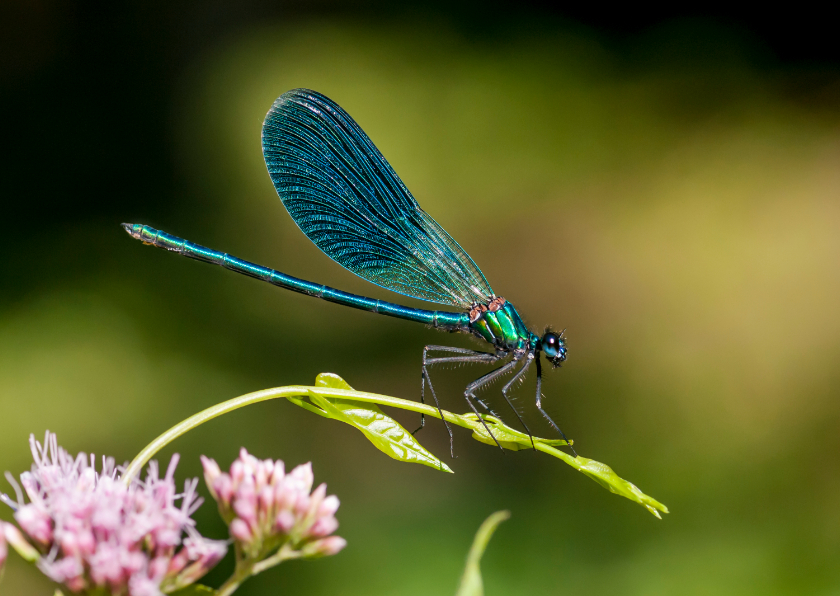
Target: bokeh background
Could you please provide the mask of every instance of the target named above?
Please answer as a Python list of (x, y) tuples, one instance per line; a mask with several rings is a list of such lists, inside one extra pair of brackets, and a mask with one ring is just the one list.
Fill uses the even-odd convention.
[[(259, 388), (312, 382), (319, 371), (337, 372), (359, 389), (417, 399), (421, 346), (448, 340), (470, 347), (471, 340), (313, 300), (140, 245), (119, 228), (120, 221), (145, 223), (294, 275), (387, 300), (397, 297), (357, 279), (321, 254), (294, 226), (274, 192), (261, 157), (259, 127), (274, 98), (294, 86), (317, 89), (340, 103), (365, 129), (424, 207), (470, 252), (498, 293), (513, 301), (533, 328), (567, 328), (571, 356), (561, 371), (549, 372), (545, 389), (549, 410), (585, 455), (606, 463), (672, 509), (662, 522), (553, 459), (528, 452), (502, 454), (456, 430), (455, 475), (389, 460), (352, 429), (281, 402), (253, 406), (200, 427), (164, 453), (181, 452), (180, 477), (197, 476), (202, 452), (228, 464), (242, 445), (258, 456), (313, 463), (317, 478), (343, 501), (338, 515), (350, 547), (330, 560), (287, 564), (244, 585), (244, 594), (428, 595), (454, 593), (471, 536), (489, 512), (507, 507), (514, 515), (498, 532), (483, 563), (488, 594), (764, 595), (840, 595), (840, 308), (840, 58), (829, 18), (801, 7), (782, 14), (588, 9), (561, 11), (532, 4), (365, 3), (165, 2), (90, 3), (41, 0), (4, 3), (0, 76), (3, 132), (0, 286), (0, 469), (19, 473), (30, 466), (27, 437), (50, 429), (66, 448), (129, 459), (159, 432), (204, 407)], [(51, 594), (48, 583), (12, 555), (0, 593)], [(445, 408), (465, 410), (459, 390), (481, 370), (472, 368), (436, 373)], [(433, 422), (419, 437), (441, 457), (449, 451), (444, 429)], [(205, 534), (221, 538), (225, 532), (209, 503), (197, 515)], [(534, 428), (548, 434), (532, 410), (530, 384), (517, 398)], [(218, 584), (230, 567), (228, 560), (207, 581)], [(411, 429), (417, 420), (395, 413)]]

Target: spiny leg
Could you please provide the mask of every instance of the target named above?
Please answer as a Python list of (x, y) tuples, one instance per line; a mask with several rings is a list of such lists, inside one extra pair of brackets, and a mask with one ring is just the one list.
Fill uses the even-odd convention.
[[(454, 450), (454, 441), (453, 434), (449, 425), (444, 418), (427, 369), (427, 365), (433, 365), (439, 363), (457, 363), (494, 362), (487, 357), (498, 359), (495, 356), (483, 353), (479, 353), (475, 356), (452, 357), (433, 359), (427, 360), (423, 367), (423, 377), (428, 383), (437, 407), (446, 427), (450, 437), (450, 449), (451, 457), (455, 459)], [(421, 414), (421, 426), (413, 432), (417, 432), (424, 427), (424, 418)], [(468, 403), (473, 410), (478, 416), (478, 413), (472, 403), (467, 399)], [(479, 416), (484, 426), (492, 436), (486, 424)], [(425, 399), (421, 390), (421, 402)]]
[[(482, 352), (457, 347), (429, 345), (424, 348), (423, 355), (423, 362), (421, 370), (421, 403), (425, 403), (424, 395), (426, 382), (428, 382), (434, 401), (449, 434), (451, 458), (454, 457), (454, 440), (452, 431), (450, 426), (444, 418), (427, 368), (436, 364), (447, 363), (470, 363), (477, 362), (492, 363), (498, 360), (499, 356)], [(463, 354), (463, 356), (428, 358), (427, 353), (433, 351)], [(425, 416), (421, 413), (421, 425), (412, 434), (419, 432), (425, 425)]]
[[(490, 430), (483, 418), (478, 413), (471, 401), (470, 397), (477, 400), (479, 398), (475, 395), (475, 391), (499, 377), (505, 374), (518, 364), (518, 360), (513, 360), (496, 369), (484, 375), (467, 386), (464, 393), (465, 398), (468, 404), (476, 414), (488, 433), (500, 449), (504, 450)], [(514, 411), (519, 418), (518, 412)]]
[(558, 432), (567, 443), (573, 454), (577, 458), (578, 456), (573, 446), (569, 441), (563, 432), (552, 419), (543, 409), (541, 405), (541, 363), (538, 355), (535, 359), (537, 367), (537, 377), (536, 400), (536, 407), (548, 421), (553, 428)]
[(502, 393), (509, 406), (514, 412), (522, 425), (525, 429), (531, 441), (532, 447), (535, 451), (535, 447), (532, 433), (512, 403), (508, 396), (508, 392), (515, 382), (519, 380), (528, 370), (534, 358), (533, 353), (528, 353), (524, 363), (518, 372), (514, 376), (502, 389)]
[(465, 393), (465, 398), (469, 406), (476, 415), (479, 420), (482, 424), (490, 436), (499, 447), (504, 454), (504, 450), (490, 430), (482, 416), (479, 413), (471, 401), (469, 395)]
[[(423, 356), (423, 361), (421, 371), (421, 403), (425, 404), (424, 394), (425, 388), (425, 383), (428, 381), (431, 391), (437, 405), (437, 400), (427, 368), (436, 364), (453, 363), (467, 363), (478, 362), (493, 363), (497, 361), (500, 357), (496, 355), (468, 349), (449, 346), (428, 345), (424, 347)], [(431, 351), (445, 352), (459, 354), (463, 354), (466, 356), (428, 358), (427, 354)], [(412, 433), (413, 434), (425, 427), (425, 416), (421, 413), (421, 426)], [(486, 408), (485, 404), (481, 404)]]

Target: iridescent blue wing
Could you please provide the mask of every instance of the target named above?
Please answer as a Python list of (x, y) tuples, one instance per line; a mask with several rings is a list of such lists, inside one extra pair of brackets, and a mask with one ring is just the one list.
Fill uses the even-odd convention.
[(404, 295), (465, 308), (477, 302), (488, 302), (493, 293), (483, 274), (470, 257), (432, 217), (425, 213), (394, 171), (366, 134), (342, 108), (320, 93), (296, 88), (281, 95), (266, 116), (262, 134), (263, 154), (272, 180), (283, 203), (298, 226), (327, 255), (352, 272), (373, 283)]

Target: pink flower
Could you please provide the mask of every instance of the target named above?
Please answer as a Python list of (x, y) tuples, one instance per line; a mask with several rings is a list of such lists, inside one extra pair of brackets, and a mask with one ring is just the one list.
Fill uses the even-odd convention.
[(222, 472), (214, 460), (202, 456), (206, 483), (218, 504), (221, 515), (228, 523), (231, 536), (248, 559), (259, 560), (282, 547), (294, 549), (302, 556), (322, 556), (338, 553), (347, 543), (341, 538), (329, 535), (339, 527), (335, 515), (340, 503), (336, 496), (326, 496), (326, 484), (321, 484), (312, 492), (314, 477), (310, 463), (298, 466), (286, 475), (283, 461), (259, 460), (242, 448), (238, 459), (233, 462), (228, 473)]
[(201, 503), (195, 492), (197, 479), (185, 482), (183, 494), (177, 494), (174, 477), (178, 456), (173, 457), (164, 477), (160, 478), (157, 462), (150, 462), (145, 481), (134, 480), (126, 487), (112, 458), (103, 458), (99, 473), (95, 469), (95, 458), (81, 453), (74, 458), (57, 444), (55, 435), (48, 432), (43, 445), (29, 437), (34, 461), (31, 471), (21, 475), (20, 480), (29, 502), (25, 503), (20, 488), (15, 484), (18, 502), (15, 518), (21, 528), (42, 551), (37, 565), (48, 576), (72, 592), (93, 591), (134, 596), (156, 596), (196, 581), (219, 561), (226, 551), (225, 543), (203, 539), (195, 530), (191, 516)]

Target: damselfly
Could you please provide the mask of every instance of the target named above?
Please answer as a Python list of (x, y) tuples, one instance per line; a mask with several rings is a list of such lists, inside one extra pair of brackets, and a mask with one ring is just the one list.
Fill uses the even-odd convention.
[[(511, 390), (534, 364), (536, 368), (536, 407), (557, 432), (566, 437), (541, 406), (541, 353), (557, 368), (567, 357), (564, 335), (547, 329), (541, 337), (527, 328), (512, 304), (494, 293), (480, 269), (455, 240), (423, 210), (383, 156), (356, 122), (337, 104), (313, 90), (297, 89), (284, 93), (274, 102), (263, 123), (262, 144), (265, 162), (280, 199), (304, 234), (331, 258), (360, 277), (402, 295), (460, 308), (460, 312), (418, 309), (344, 292), (324, 285), (303, 280), (213, 250), (141, 224), (122, 224), (131, 237), (191, 258), (208, 262), (294, 291), (358, 309), (418, 322), (444, 331), (470, 333), (492, 347), (493, 353), (448, 346), (428, 345), (423, 350), (421, 374), (421, 399), (424, 403), (427, 383), (439, 412), (440, 405), (429, 375), (429, 367), (440, 364), (481, 363), (502, 365), (469, 384), (463, 392), (467, 403), (492, 435), (477, 410), (476, 403), (493, 413), (478, 393), (485, 386), (507, 374), (514, 374), (502, 389), (502, 395), (530, 436), (530, 431), (511, 401)], [(445, 421), (452, 449), (452, 430)]]

